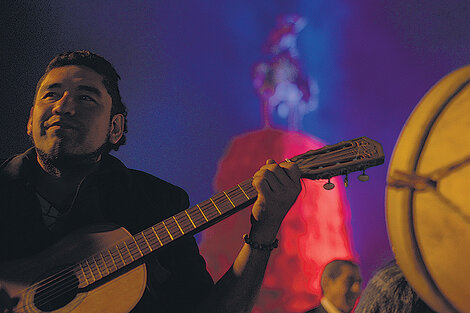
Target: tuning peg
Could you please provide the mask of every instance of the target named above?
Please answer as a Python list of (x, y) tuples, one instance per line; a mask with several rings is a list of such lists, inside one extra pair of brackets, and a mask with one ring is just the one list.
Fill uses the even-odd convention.
[(365, 175), (365, 171), (364, 169), (362, 174), (358, 176), (358, 180), (364, 182), (368, 181), (369, 179), (369, 177), (366, 173)]
[(347, 187), (348, 187), (349, 183), (348, 178), (348, 174), (346, 174), (344, 178), (344, 186)]
[(327, 190), (330, 190), (334, 188), (335, 186), (332, 182), (331, 184), (330, 178), (328, 178), (328, 182), (323, 185), (323, 188)]

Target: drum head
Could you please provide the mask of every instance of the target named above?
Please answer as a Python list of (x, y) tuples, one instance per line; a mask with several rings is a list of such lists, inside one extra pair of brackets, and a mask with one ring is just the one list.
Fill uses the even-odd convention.
[(470, 312), (470, 127), (470, 66), (466, 66), (449, 74), (432, 87), (416, 107), (403, 128), (394, 150), (388, 172), (386, 194), (386, 215), (389, 238), (398, 263), (410, 283), (423, 300), (437, 312)]

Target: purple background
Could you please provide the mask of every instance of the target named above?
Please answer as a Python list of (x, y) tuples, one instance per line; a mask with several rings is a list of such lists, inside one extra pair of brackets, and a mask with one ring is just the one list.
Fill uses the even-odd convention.
[(146, 171), (186, 188), (194, 205), (212, 195), (212, 182), (218, 161), (232, 137), (261, 127), (260, 105), (251, 81), (252, 65), (263, 58), (261, 47), (279, 14), (297, 13), (307, 18), (308, 24), (298, 37), (300, 56), (307, 74), (318, 80), (320, 91), (319, 108), (303, 118), (303, 131), (331, 143), (366, 135), (383, 143), (387, 164), (368, 170), (371, 180), (365, 184), (352, 180), (347, 192), (350, 204), (354, 247), (360, 256), (363, 274), (366, 281), (374, 270), (392, 256), (387, 237), (384, 213), (384, 197), (386, 173), (392, 150), (404, 123), (414, 107), (429, 88), (447, 73), (468, 63), (470, 47), (470, 5), (467, 1), (369, 0), (350, 1), (328, 0), (253, 1), (249, 0), (227, 1), (69, 1), (2, 1), (0, 5), (1, 58), (0, 157), (21, 152), (29, 146), (25, 126), (36, 82), (48, 61), (56, 54), (65, 50), (88, 49), (105, 56), (115, 65), (122, 78), (121, 89), (122, 95), (129, 108), (128, 144), (115, 154), (129, 166)]

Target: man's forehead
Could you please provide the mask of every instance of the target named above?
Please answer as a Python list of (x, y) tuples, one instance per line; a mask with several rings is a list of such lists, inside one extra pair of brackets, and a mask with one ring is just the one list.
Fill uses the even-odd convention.
[(347, 264), (344, 264), (341, 269), (341, 272), (344, 273), (349, 276), (359, 276), (360, 278), (360, 272), (358, 267), (356, 266), (351, 265)]
[(80, 65), (67, 65), (60, 67), (54, 68), (45, 75), (41, 83), (40, 88), (41, 89), (52, 87), (59, 87), (58, 84), (62, 85), (66, 83), (70, 83), (78, 85), (91, 85), (97, 88), (106, 88), (103, 84), (103, 77), (92, 69), (88, 67)]

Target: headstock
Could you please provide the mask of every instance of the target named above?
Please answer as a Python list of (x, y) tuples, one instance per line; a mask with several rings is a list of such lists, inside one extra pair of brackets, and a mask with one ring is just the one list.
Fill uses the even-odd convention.
[[(360, 137), (358, 138), (342, 142), (332, 145), (328, 145), (322, 148), (315, 150), (311, 150), (307, 152), (289, 159), (287, 161), (296, 163), (301, 170), (303, 178), (315, 179), (329, 179), (334, 176), (345, 175), (352, 172), (361, 171), (364, 173), (358, 177), (362, 181), (367, 181), (368, 177), (364, 172), (366, 168), (376, 166), (384, 163), (384, 155), (382, 147), (379, 143), (366, 137)], [(325, 189), (331, 189), (335, 186), (329, 182), (324, 185)]]

